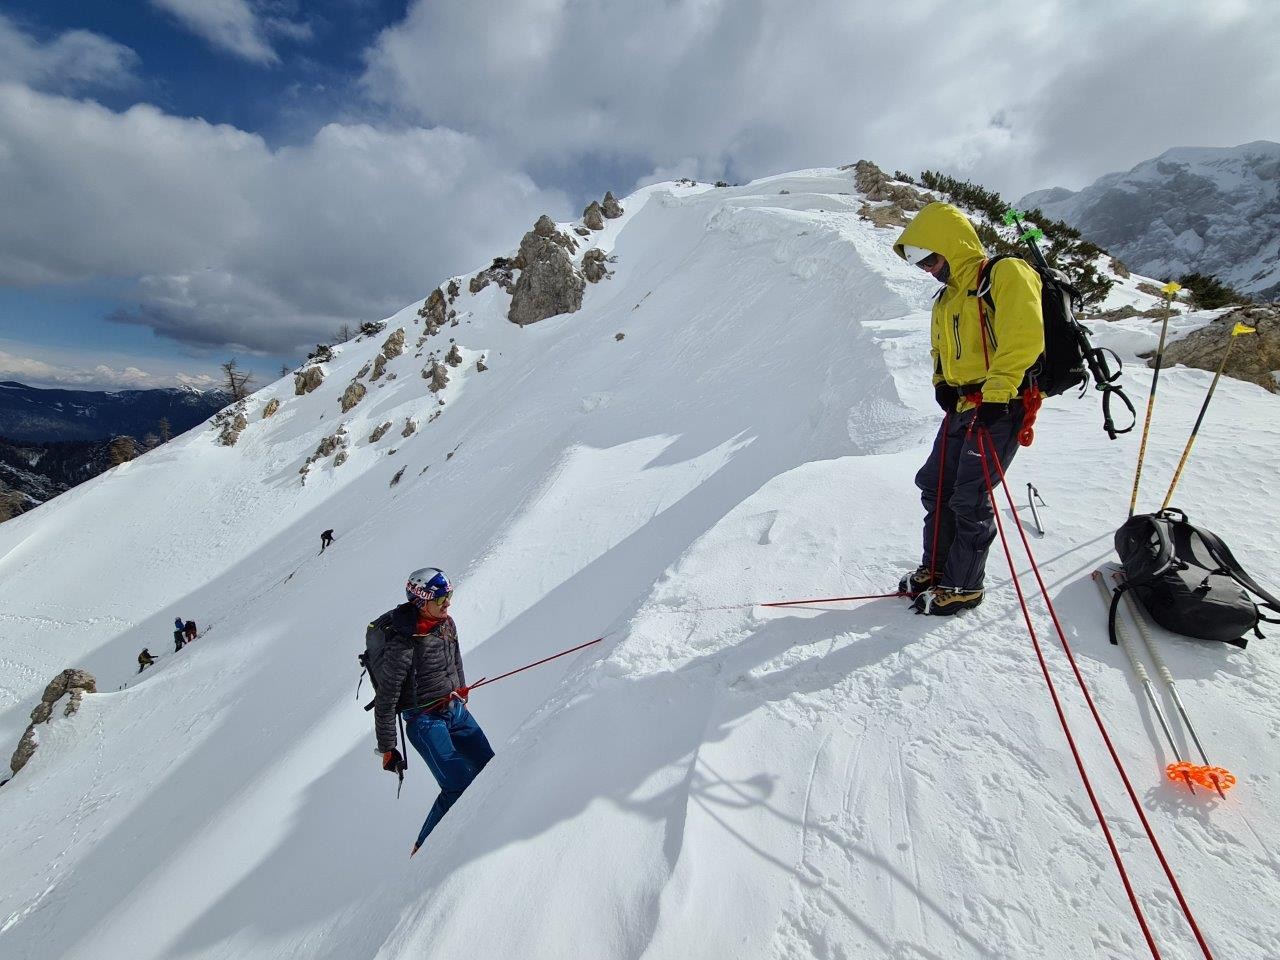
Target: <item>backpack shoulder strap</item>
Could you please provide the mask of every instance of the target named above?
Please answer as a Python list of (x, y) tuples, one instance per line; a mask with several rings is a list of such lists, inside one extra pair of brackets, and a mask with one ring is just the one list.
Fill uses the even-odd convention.
[(1001, 254), (987, 259), (980, 268), (977, 278), (975, 290), (971, 291), (971, 295), (981, 297), (992, 311), (996, 309), (994, 299), (991, 291), (992, 285), (991, 276), (994, 266), (1001, 261), (1009, 259), (1021, 259), (1012, 254)]
[(1241, 566), (1225, 543), (1216, 534), (1188, 525), (1198, 535), (1222, 570), (1241, 586), (1249, 590), (1262, 599), (1264, 605), (1276, 613), (1280, 613), (1280, 601), (1260, 586)]

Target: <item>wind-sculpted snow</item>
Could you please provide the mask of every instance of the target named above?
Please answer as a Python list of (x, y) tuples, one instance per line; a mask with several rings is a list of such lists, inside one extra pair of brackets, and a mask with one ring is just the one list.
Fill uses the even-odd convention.
[[(764, 601), (885, 592), (918, 560), (920, 502), (912, 480), (939, 419), (929, 382), (927, 315), (933, 282), (891, 254), (894, 233), (861, 220), (851, 172), (812, 170), (728, 188), (657, 185), (631, 195), (592, 240), (614, 259), (611, 276), (586, 288), (582, 311), (520, 328), (505, 320), (510, 296), (495, 283), (452, 302), (458, 316), (421, 344), (420, 300), (386, 321), (407, 346), (346, 415), (337, 398), (378, 351), (385, 333), (336, 346), (320, 387), (299, 397), (286, 379), (250, 397), (238, 445), (222, 448), (207, 425), (0, 527), (0, 743), (15, 743), (42, 685), (65, 665), (88, 668), (100, 683), (75, 717), (50, 723), (32, 760), (0, 795), (0, 954), (8, 958), (359, 958), (1014, 957), (1139, 956), (1144, 948), (1042, 685), (1001, 554), (991, 555), (988, 602), (951, 622), (914, 617), (895, 599), (763, 608)], [(1047, 532), (1034, 546), (1083, 668), (1198, 918), (1221, 956), (1278, 956), (1275, 765), (1277, 659), (1264, 640), (1239, 651), (1158, 638), (1215, 759), (1242, 778), (1226, 802), (1163, 783), (1164, 748), (1121, 658), (1108, 644), (1090, 571), (1105, 560), (1126, 504), (1137, 440), (1106, 441), (1093, 396), (1052, 400), (1009, 476), (1016, 497), (1034, 480)], [(475, 691), (470, 704), (498, 753), (411, 862), (408, 849), (437, 789), (415, 754), (400, 801), (373, 753), (372, 724), (354, 694), (365, 623), (401, 599), (405, 573), (428, 563), (450, 572), (468, 678), (490, 677), (600, 636), (600, 644)], [(1260, 490), (1280, 467), (1277, 398), (1252, 385), (1223, 381), (1179, 489), (1179, 502), (1262, 576), (1280, 566), (1275, 516), (1223, 491), (1223, 475)], [(1094, 736), (1080, 740), (1166, 958), (1199, 956)], [(1202, 371), (1164, 371), (1141, 504), (1157, 503), (1207, 384)], [(1159, 327), (1142, 316), (1097, 331), (1127, 357), (1154, 346)], [(456, 345), (464, 361), (434, 395), (418, 372)], [(165, 645), (175, 614), (198, 621), (203, 635), (176, 655)], [(324, 437), (348, 436), (345, 463), (323, 456), (298, 473)], [(1073, 726), (1087, 731), (1084, 709), (1053, 653)], [(1117, 285), (1108, 304), (1152, 305), (1133, 280)], [(1133, 362), (1125, 370), (1133, 397), (1144, 396), (1151, 372)], [(139, 677), (134, 657), (146, 645), (165, 654)], [(337, 540), (320, 555), (318, 533), (332, 527)]]

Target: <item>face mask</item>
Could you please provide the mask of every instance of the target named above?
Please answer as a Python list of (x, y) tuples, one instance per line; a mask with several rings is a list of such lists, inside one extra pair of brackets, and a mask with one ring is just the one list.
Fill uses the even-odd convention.
[(948, 261), (937, 273), (933, 275), (936, 280), (941, 283), (944, 284), (948, 283), (951, 275), (950, 272), (950, 265)]

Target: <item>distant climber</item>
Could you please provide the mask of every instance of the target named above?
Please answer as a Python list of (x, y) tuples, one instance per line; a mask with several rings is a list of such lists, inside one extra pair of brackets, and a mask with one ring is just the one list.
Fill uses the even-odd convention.
[(333, 531), (331, 528), (322, 532), (321, 537), (321, 552), (322, 554), (326, 547), (332, 544), (334, 540)]
[(180, 631), (184, 629), (184, 620), (180, 617), (176, 617), (174, 623), (175, 630)]
[(185, 643), (185, 626), (184, 621), (180, 618), (175, 618), (175, 628), (173, 635), (175, 646), (175, 652), (180, 651)]
[[(1019, 447), (1018, 436), (1024, 417), (1022, 391), (1027, 387), (1027, 374), (1044, 352), (1040, 278), (1027, 263), (1017, 258), (1000, 259), (990, 270), (990, 293), (996, 309), (988, 311), (977, 288), (979, 274), (988, 257), (972, 224), (957, 207), (937, 201), (924, 207), (899, 235), (893, 251), (945, 285), (933, 303), (931, 327), (934, 399), (945, 414), (928, 459), (915, 478), (925, 510), (921, 565), (898, 584), (920, 614), (946, 615), (977, 606), (983, 601), (985, 563), (996, 529), (987, 492), (980, 444), (1007, 469)], [(1000, 482), (995, 464), (988, 463), (993, 485)]]
[(188, 643), (197, 638), (197, 624), (193, 621), (189, 620), (184, 623), (183, 629), (184, 643)]
[(385, 643), (377, 669), (377, 692), (374, 703), (376, 750), (384, 770), (401, 774), (406, 764), (396, 745), (396, 714), (400, 714), (406, 724), (407, 738), (431, 770), (441, 790), (420, 831), (410, 855), (416, 853), (435, 826), (494, 755), (483, 731), (467, 709), (468, 691), (454, 622), (448, 614), (453, 589), (444, 572), (431, 566), (411, 573), (406, 584), (407, 602), (386, 613)]
[(148, 648), (143, 648), (137, 658), (139, 665), (138, 672), (139, 674), (148, 667), (154, 664), (155, 658), (149, 652)]

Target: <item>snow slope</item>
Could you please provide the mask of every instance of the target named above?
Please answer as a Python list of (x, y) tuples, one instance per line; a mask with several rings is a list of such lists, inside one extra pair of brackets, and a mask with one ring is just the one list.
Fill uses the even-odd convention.
[[(1002, 554), (992, 552), (986, 605), (949, 622), (915, 617), (894, 599), (764, 609), (752, 601), (883, 592), (917, 561), (920, 507), (912, 481), (939, 419), (928, 384), (927, 319), (931, 283), (891, 254), (893, 233), (859, 220), (851, 173), (813, 169), (722, 190), (659, 184), (624, 200), (627, 213), (594, 239), (617, 259), (579, 312), (520, 329), (504, 321), (508, 297), (493, 285), (456, 301), (459, 324), (388, 364), (389, 374), (345, 417), (337, 398), (392, 330), (421, 335), (416, 303), (391, 319), (385, 334), (340, 346), (322, 388), (299, 398), (284, 380), (251, 398), (248, 430), (228, 449), (202, 427), (0, 528), (0, 744), (15, 743), (46, 681), (68, 664), (91, 669), (104, 692), (44, 729), (35, 758), (0, 794), (0, 956), (16, 958), (790, 957), (1127, 957), (1148, 955), (1043, 687)], [(1198, 919), (1219, 957), (1280, 957), (1275, 739), (1279, 669), (1271, 640), (1235, 649), (1158, 637), (1204, 742), (1241, 780), (1226, 801), (1161, 782), (1166, 752), (1136, 683), (1106, 637), (1091, 570), (1111, 557), (1110, 537), (1126, 510), (1137, 437), (1106, 441), (1095, 401), (1058, 398), (1042, 411), (1037, 441), (1011, 468), (1014, 495), (1039, 488), (1047, 534), (1032, 543), (1087, 680)], [(404, 574), (425, 563), (445, 567), (459, 583), (454, 609), (471, 678), (488, 677), (604, 634), (602, 644), (477, 691), (471, 705), (498, 754), (414, 860), (405, 857), (436, 788), (415, 754), (401, 800), (372, 752), (371, 722), (353, 697), (364, 624), (400, 599)], [(1275, 514), (1260, 497), (1280, 468), (1279, 400), (1252, 385), (1223, 380), (1175, 499), (1266, 580), (1280, 563)], [(1200, 957), (1036, 604), (1033, 609), (1074, 728), (1165, 958)], [(1156, 506), (1211, 375), (1178, 368), (1163, 374), (1142, 504)], [(165, 651), (174, 615), (197, 619), (203, 638), (135, 677), (137, 650)], [(466, 358), (437, 404), (418, 371), (453, 338)], [(1125, 356), (1153, 347), (1159, 327), (1140, 317), (1098, 331)], [(298, 468), (341, 423), (351, 439), (348, 462)], [(1125, 375), (1135, 401), (1145, 397), (1150, 373), (1133, 363)], [(338, 542), (318, 556), (317, 533), (332, 526)]]

